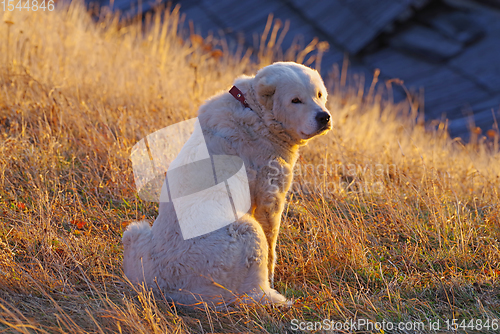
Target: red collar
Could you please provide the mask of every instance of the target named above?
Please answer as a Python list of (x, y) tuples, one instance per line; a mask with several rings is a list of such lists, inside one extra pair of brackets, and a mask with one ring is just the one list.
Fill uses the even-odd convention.
[(244, 107), (249, 108), (251, 109), (246, 100), (242, 92), (235, 86), (233, 86), (229, 91), (230, 94), (241, 103)]

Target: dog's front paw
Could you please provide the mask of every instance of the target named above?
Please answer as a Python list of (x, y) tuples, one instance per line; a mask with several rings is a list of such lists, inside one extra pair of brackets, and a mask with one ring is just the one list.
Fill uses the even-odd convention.
[(288, 300), (282, 295), (274, 289), (270, 289), (265, 291), (259, 290), (254, 290), (250, 292), (243, 295), (239, 296), (237, 303), (246, 304), (252, 303), (271, 304), (282, 305), (286, 306), (290, 306), (294, 303), (292, 301)]

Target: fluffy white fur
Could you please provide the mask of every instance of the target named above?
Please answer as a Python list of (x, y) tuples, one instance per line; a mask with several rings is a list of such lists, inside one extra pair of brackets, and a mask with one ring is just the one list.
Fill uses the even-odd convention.
[(210, 155), (236, 155), (242, 158), (245, 164), (249, 183), (252, 206), (250, 211), (236, 222), (205, 235), (187, 240), (183, 239), (172, 203), (160, 203), (158, 217), (151, 228), (147, 222), (132, 223), (123, 235), (124, 253), (124, 270), (127, 277), (134, 283), (145, 282), (149, 287), (162, 289), (163, 293), (171, 299), (184, 304), (193, 304), (201, 299), (214, 302), (250, 301), (285, 302), (285, 298), (271, 287), (276, 259), (276, 243), (286, 194), (291, 184), (294, 165), (298, 156), (298, 148), (316, 135), (326, 132), (331, 126), (330, 122), (319, 126), (318, 113), (325, 115), (328, 111), (325, 106), (327, 93), (320, 75), (314, 70), (299, 64), (288, 62), (279, 62), (261, 69), (254, 77), (242, 76), (233, 83), (243, 92), (251, 109), (245, 107), (226, 91), (209, 99), (199, 110), (199, 119)]

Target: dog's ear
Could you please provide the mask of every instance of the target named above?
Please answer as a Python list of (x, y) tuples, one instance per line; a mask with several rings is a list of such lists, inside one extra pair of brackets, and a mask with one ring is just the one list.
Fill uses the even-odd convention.
[(271, 110), (273, 107), (273, 98), (276, 88), (276, 84), (272, 77), (266, 76), (257, 79), (256, 87), (255, 89), (257, 94), (257, 98), (260, 104), (264, 106), (266, 109)]

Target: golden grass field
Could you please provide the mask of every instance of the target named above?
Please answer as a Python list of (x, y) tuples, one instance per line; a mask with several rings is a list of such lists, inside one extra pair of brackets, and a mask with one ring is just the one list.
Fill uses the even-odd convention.
[[(280, 53), (279, 44), (283, 28), (278, 21), (262, 38), (253, 58), (243, 47), (231, 53), (222, 38), (189, 35), (189, 24), (183, 24), (185, 34), (178, 29), (181, 19), (178, 8), (149, 16), (144, 23), (120, 24), (117, 19), (105, 14), (97, 23), (78, 5), (50, 12), (7, 12), (0, 22), (0, 333), (176, 333), (239, 332), (274, 333), (293, 332), (293, 320), (312, 326), (324, 319), (342, 322), (351, 319), (364, 319), (373, 326), (376, 322), (409, 323), (408, 327), (382, 331), (357, 328), (367, 333), (444, 333), (456, 318), (457, 332), (496, 333), (500, 315), (500, 162), (498, 131), (490, 130), (486, 138), (475, 138), (467, 145), (446, 136), (446, 123), (439, 126), (437, 132), (429, 133), (415, 120), (420, 99), (413, 94), (410, 102), (393, 104), (389, 92), (374, 88), (364, 95), (357, 80), (348, 78), (344, 69), (325, 79), (330, 90), (329, 103), (335, 129), (302, 149), (293, 189), (289, 196), (278, 241), (277, 290), (294, 301), (293, 307), (251, 306), (224, 310), (192, 309), (168, 303), (162, 296), (129, 284), (123, 276), (121, 235), (129, 222), (143, 218), (153, 222), (159, 205), (141, 200), (137, 195), (129, 156), (133, 145), (147, 134), (193, 116), (202, 102), (216, 92), (229, 88), (236, 75), (252, 73), (275, 60), (284, 59), (318, 65), (325, 43)], [(412, 322), (424, 322), (427, 328), (417, 330), (410, 328)], [(428, 322), (439, 323), (439, 332), (427, 327)]]

